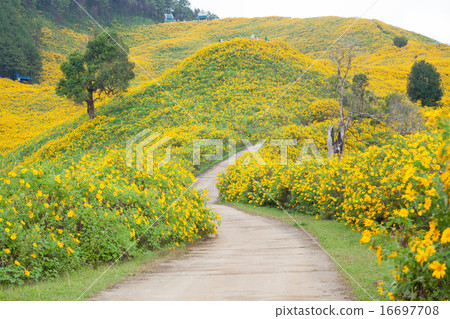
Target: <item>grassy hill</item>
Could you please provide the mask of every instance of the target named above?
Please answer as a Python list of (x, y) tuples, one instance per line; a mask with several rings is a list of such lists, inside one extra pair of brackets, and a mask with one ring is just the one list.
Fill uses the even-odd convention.
[[(105, 151), (113, 147), (123, 147), (126, 140), (146, 128), (168, 134), (172, 129), (179, 130), (181, 126), (189, 127), (194, 132), (207, 131), (211, 134), (232, 138), (236, 133), (246, 137), (258, 131), (263, 136), (271, 127), (299, 121), (300, 111), (325, 94), (314, 89), (323, 84), (330, 72), (322, 62), (316, 65), (302, 81), (283, 96), (267, 115), (269, 120), (262, 121), (256, 126), (251, 125), (290, 85), (293, 78), (301, 74), (313, 61), (281, 42), (267, 42), (238, 39), (205, 47), (175, 68), (169, 71), (158, 80), (160, 86), (155, 83), (146, 83), (131, 90), (126, 94), (103, 104), (98, 109), (98, 118), (90, 122), (84, 113), (72, 121), (55, 127), (27, 142), (13, 153), (15, 160), (30, 158), (38, 159), (59, 157), (63, 155), (74, 156), (77, 152), (96, 151)], [(170, 97), (165, 93), (170, 91)]]
[[(336, 17), (327, 17), (303, 19), (294, 19), (275, 17), (249, 19), (227, 19), (204, 22), (183, 22), (171, 24), (152, 24), (127, 27), (116, 25), (113, 29), (117, 30), (130, 48), (130, 52), (136, 62), (140, 65), (155, 79), (181, 64), (185, 59), (208, 45), (218, 43), (219, 39), (229, 40), (238, 37), (249, 38), (253, 33), (262, 39), (267, 36), (270, 42), (283, 41), (293, 49), (311, 59), (322, 57), (316, 68), (320, 68), (324, 74), (329, 75), (334, 71), (327, 66), (326, 55), (320, 56), (335, 39), (356, 20)], [(441, 74), (445, 90), (443, 104), (448, 106), (450, 99), (450, 48), (445, 45), (432, 45), (433, 40), (423, 36), (373, 20), (360, 19), (352, 27), (350, 31), (357, 35), (363, 45), (353, 73), (362, 72), (368, 75), (370, 80), (370, 88), (382, 96), (395, 92), (405, 92), (407, 75), (414, 61), (424, 59), (434, 64)], [(34, 86), (37, 91), (51, 92), (54, 86), (61, 77), (60, 64), (71, 51), (83, 49), (89, 38), (96, 31), (90, 27), (84, 31), (81, 26), (77, 26), (77, 31), (63, 27), (59, 27), (45, 19), (44, 26), (41, 30), (40, 52), (43, 57), (43, 72), (41, 76), (42, 84)], [(33, 137), (42, 132), (41, 128), (34, 127), (16, 139), (14, 144), (5, 143), (0, 152), (4, 154)], [(82, 109), (76, 111), (69, 101), (65, 102), (55, 97), (53, 103), (48, 103), (48, 108), (44, 113), (52, 112), (55, 108), (50, 105), (56, 104), (73, 109), (77, 115), (84, 113)], [(404, 35), (409, 39), (408, 46), (401, 48), (395, 47), (392, 43), (393, 36)], [(152, 80), (141, 68), (136, 67), (137, 77), (133, 86)], [(27, 108), (27, 100), (11, 101), (7, 104), (18, 109)], [(63, 115), (56, 120), (49, 119), (47, 128), (71, 118)], [(298, 78), (303, 70), (293, 71), (287, 76), (291, 82)], [(2, 131), (5, 136), (17, 135), (13, 128), (3, 127)], [(271, 76), (276, 73), (265, 66), (257, 76), (261, 77), (268, 72), (272, 72)], [(270, 104), (278, 91), (274, 91), (265, 97)], [(262, 103), (246, 99), (246, 103)], [(228, 78), (238, 74), (227, 74)], [(236, 95), (228, 94), (235, 100)], [(229, 89), (225, 86), (221, 85), (221, 89)], [(205, 102), (210, 98), (202, 97)], [(2, 85), (7, 90), (13, 90)], [(21, 90), (17, 86), (14, 90)], [(176, 90), (172, 84), (171, 89)], [(237, 81), (242, 81), (238, 76)], [(36, 112), (38, 118), (40, 113)]]

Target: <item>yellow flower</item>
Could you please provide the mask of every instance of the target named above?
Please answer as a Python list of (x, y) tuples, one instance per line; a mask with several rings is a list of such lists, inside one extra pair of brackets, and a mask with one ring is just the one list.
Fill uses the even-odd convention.
[(62, 248), (64, 245), (64, 243), (59, 241), (58, 240), (57, 245)]
[(10, 238), (13, 240), (15, 240), (17, 238), (17, 234), (15, 233), (13, 233)]
[(369, 242), (371, 238), (371, 232), (369, 230), (365, 230), (362, 232), (362, 236), (360, 240), (360, 244), (364, 244)]
[(32, 253), (34, 254), (31, 254), (32, 259), (33, 258), (36, 258), (37, 257), (36, 254)]
[(413, 187), (411, 183), (409, 183), (406, 188), (405, 193), (402, 197), (403, 198), (404, 198), (408, 201), (413, 202), (415, 200), (417, 192), (411, 188)]
[(398, 254), (396, 250), (394, 250), (392, 254), (387, 257), (390, 258), (394, 258), (398, 256)]
[(31, 244), (34, 246), (32, 247), (35, 247), (36, 249), (37, 245), (36, 243)]
[(428, 246), (426, 249), (425, 253), (426, 253), (428, 257), (434, 255), (436, 252), (435, 248), (432, 246)]
[(69, 217), (75, 217), (76, 216), (74, 212), (71, 210), (70, 210), (67, 215)]
[(10, 249), (6, 248), (4, 250), (6, 254), (10, 254), (11, 253)]
[(400, 217), (407, 218), (409, 214), (408, 210), (404, 208), (403, 208), (399, 210), (394, 210), (394, 213), (400, 216)]
[(429, 266), (430, 269), (433, 270), (432, 276), (438, 279), (443, 278), (445, 275), (445, 271), (447, 268), (445, 263), (442, 264), (437, 261), (433, 261)]
[(4, 232), (8, 232), (6, 233), (10, 232), (10, 229), (8, 228), (3, 229), (6, 231)]
[(71, 256), (69, 255), (75, 251), (70, 247), (68, 247), (67, 250), (68, 255)]
[(450, 229), (448, 226), (443, 232), (441, 238), (441, 244), (446, 244), (446, 243), (450, 242)]
[(10, 180), (5, 179), (4, 182), (5, 183), (9, 185), (10, 184)]
[(431, 200), (428, 196), (426, 199), (425, 197), (425, 201), (423, 205), (423, 207), (426, 209), (424, 210), (429, 210), (431, 206)]
[(27, 277), (28, 275), (29, 277), (30, 273), (27, 268), (26, 270), (25, 268), (24, 272)]
[(18, 266), (20, 266), (20, 262), (17, 260), (15, 260), (14, 264)]
[(402, 272), (406, 274), (408, 273), (409, 269), (407, 265), (406, 265), (402, 268)]
[(377, 289), (380, 295), (384, 295), (384, 292), (382, 287), (380, 286), (378, 286)]
[(59, 175), (57, 175), (56, 177), (55, 175), (55, 180), (56, 182), (61, 183), (61, 180)]
[(424, 264), (422, 263), (426, 261), (428, 256), (427, 255), (423, 249), (418, 248), (417, 251), (418, 254), (415, 257), (416, 261), (422, 265)]

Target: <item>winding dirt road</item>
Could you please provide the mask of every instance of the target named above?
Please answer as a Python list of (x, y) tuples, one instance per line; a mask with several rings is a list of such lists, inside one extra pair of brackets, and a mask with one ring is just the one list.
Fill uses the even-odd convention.
[(214, 166), (198, 177), (196, 189), (208, 187), (210, 200), (208, 205), (217, 210), (222, 217), (222, 223), (216, 236), (192, 247), (187, 254), (180, 258), (163, 262), (150, 272), (140, 274), (96, 296), (91, 300), (247, 300), (347, 300), (351, 299), (347, 285), (331, 260), (310, 238), (306, 233), (299, 229), (273, 219), (252, 215), (218, 203), (218, 191), (215, 185), (218, 173), (226, 168), (230, 161), (226, 160)]

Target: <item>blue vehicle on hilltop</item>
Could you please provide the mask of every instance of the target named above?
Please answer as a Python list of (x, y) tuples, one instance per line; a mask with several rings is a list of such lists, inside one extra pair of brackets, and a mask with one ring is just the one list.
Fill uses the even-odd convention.
[(21, 83), (30, 84), (32, 84), (32, 77), (28, 76), (22, 76), (17, 73), (11, 77), (11, 79), (17, 81)]

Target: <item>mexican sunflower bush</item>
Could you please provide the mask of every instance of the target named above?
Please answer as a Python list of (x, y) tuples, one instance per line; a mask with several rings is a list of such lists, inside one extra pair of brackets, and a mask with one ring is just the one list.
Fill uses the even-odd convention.
[[(449, 245), (450, 235), (449, 204), (449, 178), (448, 163), (450, 147), (448, 141), (442, 146), (443, 140), (439, 131), (434, 130), (405, 137), (392, 134), (389, 139), (389, 144), (368, 146), (361, 151), (356, 147), (340, 161), (326, 159), (324, 165), (320, 165), (310, 159), (295, 163), (301, 153), (299, 147), (290, 149), (288, 165), (280, 165), (280, 150), (270, 145), (264, 147), (260, 152), (267, 165), (260, 165), (252, 159), (238, 161), (237, 165), (231, 166), (219, 178), (218, 185), (222, 200), (242, 202), (263, 206), (276, 206), (280, 204), (290, 211), (317, 214), (323, 218), (339, 220), (361, 234), (360, 243), (368, 245), (376, 254), (379, 262), (389, 259), (394, 260), (393, 281), (379, 286), (379, 290), (384, 298), (406, 300), (441, 300), (449, 298), (450, 284), (448, 270), (450, 255)], [(298, 132), (308, 132), (305, 128), (298, 127)], [(449, 137), (448, 126), (444, 139)], [(318, 146), (324, 151), (323, 142)]]
[(85, 265), (96, 265), (102, 262), (135, 256), (144, 251), (191, 241), (215, 233), (220, 218), (205, 206), (206, 194), (189, 187), (193, 181), (193, 176), (189, 171), (175, 164), (166, 169), (158, 170), (151, 176), (127, 167), (119, 151), (112, 150), (106, 156), (98, 157), (86, 155), (79, 162), (60, 165), (50, 162), (16, 167), (0, 180), (0, 283), (20, 283), (30, 279), (37, 279), (50, 276)]

